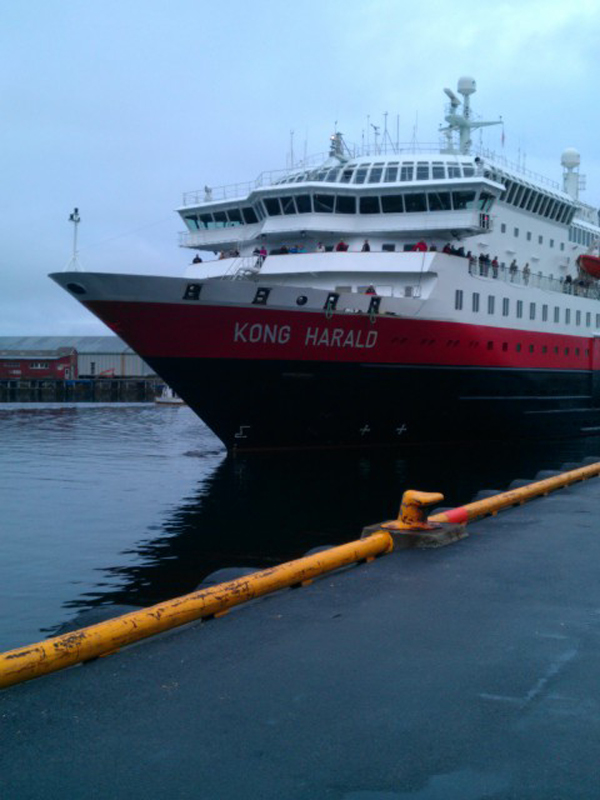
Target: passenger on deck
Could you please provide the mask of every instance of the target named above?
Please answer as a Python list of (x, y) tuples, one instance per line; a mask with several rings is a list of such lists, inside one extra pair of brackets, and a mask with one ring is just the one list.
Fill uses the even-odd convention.
[(528, 285), (529, 281), (530, 273), (530, 268), (528, 263), (526, 263), (523, 269), (523, 280), (525, 285)]
[(514, 281), (517, 271), (517, 266), (516, 259), (513, 259), (513, 260), (510, 265), (509, 270), (509, 274), (511, 282)]
[(202, 263), (202, 260), (200, 256), (199, 255), (195, 255), (194, 260), (193, 258), (192, 264), (195, 264)]
[(448, 254), (452, 254), (452, 249), (449, 243), (448, 243), (444, 246), (443, 251), (443, 253)]
[(413, 248), (413, 251), (422, 252), (426, 252), (427, 250), (427, 245), (425, 241), (421, 240), (415, 244)]
[(376, 291), (373, 285), (369, 285), (365, 291), (365, 294), (370, 295), (375, 295), (376, 293)]
[(343, 240), (344, 239), (340, 240), (336, 246), (336, 252), (346, 252), (348, 249), (348, 244), (343, 241)]
[(361, 248), (361, 252), (370, 252), (371, 248), (368, 239), (365, 239)]
[(491, 262), (493, 279), (494, 278), (498, 278), (499, 264), (497, 257), (496, 255)]
[(322, 242), (318, 242), (316, 250), (318, 251), (316, 252), (325, 252), (325, 248)]

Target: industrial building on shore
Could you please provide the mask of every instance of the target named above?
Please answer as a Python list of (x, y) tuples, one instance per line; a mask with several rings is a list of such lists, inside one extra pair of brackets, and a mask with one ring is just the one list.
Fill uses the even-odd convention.
[(152, 400), (163, 384), (148, 365), (119, 337), (112, 335), (101, 336), (0, 336), (0, 402), (57, 401), (89, 401), (100, 400), (121, 401)]

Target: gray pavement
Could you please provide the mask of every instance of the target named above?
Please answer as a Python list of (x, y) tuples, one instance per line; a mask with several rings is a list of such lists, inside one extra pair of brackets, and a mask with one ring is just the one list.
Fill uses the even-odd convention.
[(3, 800), (105, 798), (317, 800), (479, 800), (600, 798), (600, 479), (596, 478), (469, 526), (470, 538), (440, 550), (399, 552), (323, 578), (302, 589), (284, 591), (242, 607), (221, 618), (188, 626), (97, 661), (9, 689), (0, 694), (0, 796)]

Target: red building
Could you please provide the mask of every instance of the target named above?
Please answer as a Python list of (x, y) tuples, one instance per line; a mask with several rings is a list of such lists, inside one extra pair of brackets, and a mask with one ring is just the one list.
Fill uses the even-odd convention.
[(62, 347), (55, 350), (20, 351), (10, 350), (0, 351), (0, 379), (8, 380), (63, 379), (67, 380), (77, 378), (77, 351), (73, 348)]

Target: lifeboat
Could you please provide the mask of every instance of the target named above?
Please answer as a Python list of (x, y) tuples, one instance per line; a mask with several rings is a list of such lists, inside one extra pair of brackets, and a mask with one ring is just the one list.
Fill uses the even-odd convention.
[(580, 255), (578, 258), (578, 264), (581, 270), (582, 270), (594, 278), (600, 278), (600, 256), (588, 255)]

